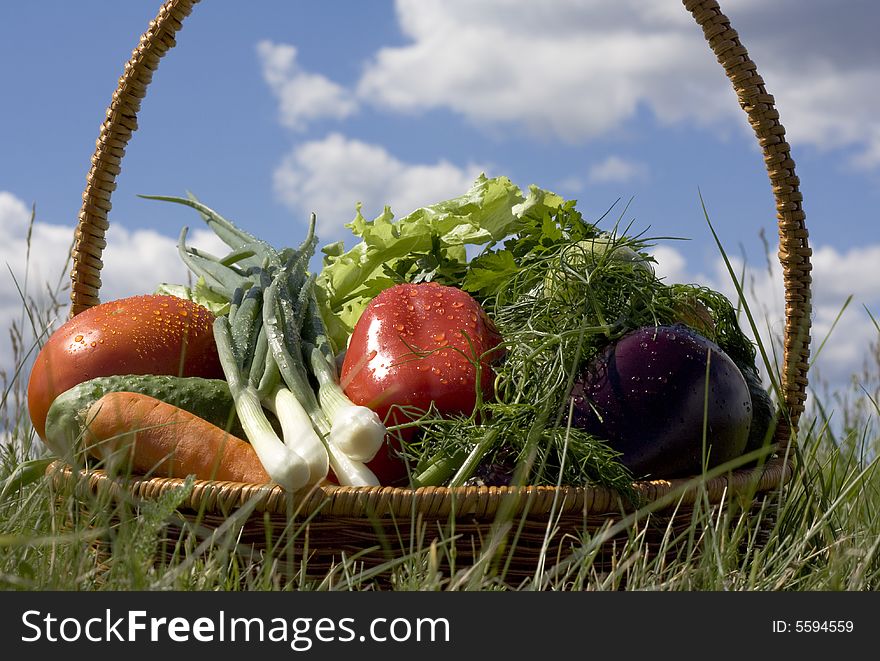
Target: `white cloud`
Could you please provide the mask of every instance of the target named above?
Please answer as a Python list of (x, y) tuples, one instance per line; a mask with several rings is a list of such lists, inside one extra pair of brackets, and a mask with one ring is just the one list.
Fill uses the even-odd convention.
[(368, 219), (378, 215), (387, 203), (398, 217), (427, 204), (461, 194), (469, 188), (477, 176), (487, 168), (477, 165), (460, 167), (443, 160), (430, 164), (414, 164), (401, 161), (380, 146), (346, 138), (339, 134), (331, 134), (325, 139), (303, 143), (292, 150), (275, 171), (275, 189), (280, 198), (290, 207), (304, 216), (312, 212), (317, 214), (318, 233), (323, 242), (340, 238), (343, 226), (354, 218), (356, 203), (363, 203), (362, 212)]
[(604, 160), (591, 166), (588, 173), (588, 182), (593, 183), (626, 183), (647, 176), (647, 167), (641, 163), (625, 159), (615, 155), (610, 155)]
[[(719, 129), (735, 126), (751, 134), (730, 85), (693, 20), (679, 3), (645, 3), (639, 0), (560, 0), (538, 3), (489, 0), (476, 4), (462, 0), (397, 0), (397, 18), (408, 44), (380, 49), (367, 66), (356, 90), (360, 99), (399, 112), (418, 112), (440, 107), (453, 110), (473, 122), (485, 125), (515, 123), (537, 133), (575, 142), (621, 131), (641, 106), (649, 109), (663, 123), (687, 122)], [(826, 149), (853, 148), (852, 164), (865, 168), (880, 166), (880, 121), (875, 110), (880, 104), (880, 53), (869, 27), (877, 22), (876, 5), (860, 1), (861, 7), (843, 12), (815, 2), (807, 11), (793, 0), (770, 3), (748, 0), (733, 4), (728, 13), (777, 101), (790, 142)]]
[(656, 261), (654, 265), (655, 274), (661, 279), (668, 283), (683, 283), (689, 281), (686, 269), (686, 261), (683, 255), (677, 250), (668, 246), (663, 245), (659, 245), (649, 249)]
[(863, 69), (843, 70), (831, 62), (823, 61), (810, 68), (809, 75), (797, 75), (785, 68), (768, 67), (768, 74), (774, 82), (774, 92), (783, 115), (787, 138), (793, 144), (808, 144), (823, 150), (853, 147), (855, 151), (850, 160), (852, 165), (865, 169), (880, 167), (880, 121), (875, 110), (880, 106), (880, 71), (875, 65)]
[(339, 119), (345, 118), (356, 111), (357, 104), (350, 92), (343, 87), (323, 76), (304, 71), (296, 61), (297, 51), (294, 46), (286, 44), (276, 44), (269, 41), (260, 41), (257, 46), (257, 52), (262, 65), (263, 77), (279, 100), (279, 111), (281, 123), (291, 129), (304, 129), (308, 121), (324, 117)]
[(358, 88), (360, 97), (402, 112), (446, 106), (479, 123), (516, 122), (537, 133), (554, 135), (571, 142), (594, 137), (616, 130), (645, 103), (664, 121), (688, 119), (703, 123), (740, 112), (713, 58), (702, 45), (706, 57), (693, 57), (703, 37), (671, 11), (657, 7), (644, 13), (644, 3), (563, 2), (516, 4), (503, 0), (480, 3), (479, 7), (464, 1), (400, 1), (396, 5), (402, 30), (412, 42), (402, 46), (381, 49), (366, 70)]
[(10, 236), (25, 230), (30, 216), (30, 211), (22, 201), (7, 191), (0, 191), (0, 232), (3, 232), (3, 236)]
[(842, 252), (831, 246), (823, 246), (815, 249), (811, 261), (817, 275), (814, 288), (822, 294), (838, 297), (853, 294), (859, 299), (880, 298), (880, 245), (865, 245)]
[[(152, 291), (160, 282), (187, 283), (188, 271), (179, 256), (177, 249), (177, 239), (169, 237), (152, 230), (131, 230), (115, 222), (107, 232), (107, 245), (102, 256), (103, 261), (101, 299), (108, 300)], [(211, 230), (200, 228), (191, 232), (187, 238), (187, 244), (216, 255), (230, 251)]]

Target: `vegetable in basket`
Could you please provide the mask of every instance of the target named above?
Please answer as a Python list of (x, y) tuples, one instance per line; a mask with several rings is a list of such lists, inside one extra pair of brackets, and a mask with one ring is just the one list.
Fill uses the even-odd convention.
[(736, 458), (745, 450), (752, 419), (751, 397), (743, 375), (730, 358), (715, 344), (682, 324), (668, 326), (644, 327), (624, 335), (588, 364), (579, 376), (571, 392), (574, 404), (572, 424), (608, 441), (610, 445), (621, 453), (621, 461), (637, 476), (681, 477), (696, 474)]
[[(335, 359), (314, 295), (314, 277), (306, 270), (316, 243), (313, 215), (308, 235), (298, 248), (278, 251), (192, 198), (150, 197), (192, 206), (232, 251), (221, 258), (211, 256), (185, 245), (186, 229), (181, 233), (178, 249), (183, 260), (213, 297), (229, 300), (228, 313), (215, 318), (214, 336), (222, 365), (243, 429), (274, 480), (289, 490), (296, 490), (328, 478), (328, 470), (340, 484), (364, 486), (379, 482), (363, 461), (374, 456), (385, 441), (385, 428), (375, 413), (350, 401), (339, 386)], [(280, 439), (266, 418), (267, 409), (276, 415), (283, 430)]]
[(92, 404), (85, 413), (86, 427), (83, 440), (89, 453), (103, 461), (105, 467), (111, 471), (163, 477), (185, 477), (193, 474), (197, 479), (257, 483), (269, 483), (269, 476), (251, 444), (196, 415), (166, 402), (141, 393), (118, 391), (107, 393)]
[[(154, 374), (219, 378), (223, 375), (212, 333), (214, 315), (198, 304), (172, 296), (147, 294), (101, 303), (69, 319), (50, 336), (38, 354), (30, 374), (28, 385), (28, 409), (36, 433), (46, 442), (45, 423), (49, 408), (56, 397), (75, 385), (96, 377), (131, 374)], [(49, 446), (59, 457), (68, 457), (69, 448)]]
[[(396, 284), (373, 298), (358, 320), (348, 344), (341, 371), (341, 381), (351, 401), (370, 407), (388, 424), (403, 425), (432, 408), (441, 415), (471, 415), (483, 400), (491, 399), (494, 377), (492, 362), (502, 355), (499, 345), (501, 338), (494, 325), (474, 298), (460, 289), (435, 283)], [(406, 477), (406, 468), (395, 452), (400, 447), (395, 444), (368, 464), (383, 484), (393, 484)], [(415, 428), (402, 427), (402, 436), (407, 439)]]
[(234, 403), (226, 380), (197, 377), (180, 377), (165, 375), (112, 375), (88, 380), (76, 385), (56, 397), (49, 408), (45, 423), (45, 442), (49, 448), (67, 448), (69, 453), (73, 455), (86, 426), (88, 409), (99, 399), (110, 392), (132, 392), (148, 395), (194, 414), (208, 422), (240, 438), (244, 433), (235, 413)]
[[(273, 480), (292, 491), (327, 478), (348, 485), (392, 484), (411, 471), (413, 485), (472, 483), (491, 475), (515, 482), (542, 484), (595, 482), (626, 491), (634, 471), (650, 470), (655, 476), (685, 471), (675, 451), (662, 451), (659, 428), (651, 439), (657, 461), (648, 467), (634, 463), (611, 432), (588, 420), (576, 389), (590, 384), (578, 379), (639, 329), (687, 324), (692, 332), (730, 355), (734, 371), (724, 374), (753, 377), (737, 393), (749, 408), (755, 396), (754, 350), (738, 328), (729, 302), (716, 292), (693, 286), (663, 284), (655, 275), (646, 243), (584, 221), (573, 202), (533, 186), (525, 197), (508, 179), (479, 177), (467, 194), (420, 209), (395, 222), (389, 208), (371, 222), (358, 215), (349, 226), (362, 240), (346, 253), (340, 243), (326, 246), (322, 272), (310, 273), (307, 267), (316, 246), (313, 214), (308, 234), (299, 247), (276, 250), (192, 198), (156, 198), (192, 206), (231, 250), (219, 258), (187, 246), (185, 227), (178, 245), (181, 257), (198, 279), (194, 290), (166, 285), (165, 289), (195, 300), (207, 298), (217, 313), (212, 331), (222, 369), (244, 433)], [(729, 448), (716, 438), (712, 458), (742, 453), (742, 429), (753, 439), (764, 432), (742, 419)], [(658, 408), (671, 393), (664, 389), (640, 406)], [(275, 414), (280, 433), (268, 420)], [(342, 375), (336, 368), (343, 350)], [(716, 408), (704, 399), (703, 411)], [(437, 314), (425, 317), (424, 305)], [(705, 417), (707, 429), (717, 426)]]

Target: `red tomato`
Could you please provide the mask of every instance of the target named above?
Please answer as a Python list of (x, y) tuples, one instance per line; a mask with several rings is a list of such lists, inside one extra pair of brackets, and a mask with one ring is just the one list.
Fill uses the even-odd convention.
[(32, 424), (40, 437), (44, 437), (45, 418), (52, 402), (59, 394), (80, 383), (95, 377), (131, 374), (154, 374), (224, 378), (213, 337), (214, 315), (201, 305), (172, 296), (158, 295), (142, 295), (102, 303), (82, 312), (66, 322), (52, 334), (35, 359), (28, 386), (28, 405)]
[[(492, 322), (475, 299), (458, 288), (431, 283), (396, 285), (382, 292), (370, 302), (354, 328), (341, 370), (341, 383), (346, 393), (354, 403), (371, 407), (388, 424), (402, 423), (406, 419), (398, 409), (389, 415), (393, 406), (412, 407), (424, 412), (432, 402), (441, 415), (470, 414), (476, 404), (478, 391), (485, 400), (491, 397), (494, 375), (491, 365), (501, 338)], [(390, 452), (381, 451), (368, 465), (383, 484), (392, 484), (405, 476), (405, 466)], [(477, 364), (481, 365), (479, 383)]]

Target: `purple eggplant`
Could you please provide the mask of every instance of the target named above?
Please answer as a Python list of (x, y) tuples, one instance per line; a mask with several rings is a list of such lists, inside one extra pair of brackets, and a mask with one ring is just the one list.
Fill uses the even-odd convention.
[(574, 403), (572, 425), (586, 430), (596, 437), (604, 439), (621, 455), (621, 461), (638, 477), (662, 478), (681, 477), (700, 473), (704, 465), (704, 435), (706, 466), (711, 468), (741, 455), (746, 448), (752, 417), (752, 403), (748, 386), (739, 368), (716, 344), (684, 325), (642, 327), (623, 336), (587, 365), (578, 378), (572, 392)]

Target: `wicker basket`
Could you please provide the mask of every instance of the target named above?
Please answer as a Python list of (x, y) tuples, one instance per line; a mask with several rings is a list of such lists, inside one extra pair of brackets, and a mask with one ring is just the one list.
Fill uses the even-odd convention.
[[(762, 150), (778, 213), (779, 247), (786, 301), (780, 411), (774, 439), (776, 453), (761, 466), (687, 480), (639, 482), (634, 486), (647, 506), (636, 511), (615, 492), (590, 486), (502, 488), (495, 487), (419, 488), (325, 486), (303, 495), (290, 495), (273, 486), (198, 480), (179, 510), (185, 518), (213, 528), (237, 515), (240, 520), (239, 544), (261, 551), (272, 531), (302, 522), (298, 557), (307, 560), (310, 571), (320, 572), (351, 556), (382, 571), (392, 568), (396, 559), (418, 547), (432, 563), (453, 568), (469, 567), (488, 558), (501, 562), (508, 578), (525, 577), (563, 562), (577, 549), (592, 548), (593, 567), (610, 567), (619, 562), (633, 528), (638, 529), (646, 548), (666, 553), (677, 529), (687, 529), (693, 507), (734, 502), (753, 511), (780, 494), (794, 472), (794, 442), (806, 395), (810, 316), (810, 253), (798, 177), (774, 102), (737, 34), (714, 0), (684, 0), (733, 86)], [(127, 144), (137, 127), (136, 116), (161, 57), (175, 45), (175, 34), (198, 0), (167, 0), (142, 37), (126, 66), (102, 125), (85, 188), (73, 252), (71, 317), (99, 302), (101, 260), (111, 196)], [(111, 479), (99, 470), (79, 471), (56, 462), (50, 469), (56, 485), (98, 492), (107, 490), (127, 499), (153, 499), (182, 484), (182, 480), (163, 478)]]

